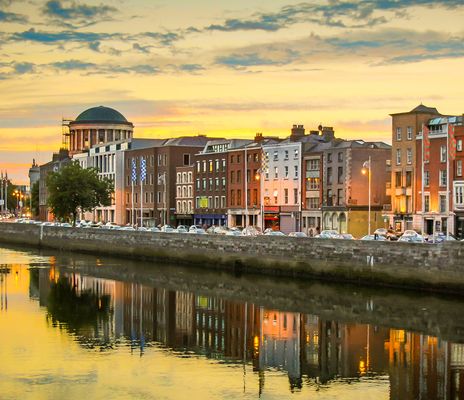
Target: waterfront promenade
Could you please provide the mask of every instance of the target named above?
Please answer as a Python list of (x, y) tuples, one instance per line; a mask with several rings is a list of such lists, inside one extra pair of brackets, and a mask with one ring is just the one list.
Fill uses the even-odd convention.
[(463, 264), (464, 246), (460, 243), (445, 243), (438, 245), (340, 240), (275, 237), (243, 237), (115, 231), (98, 229), (77, 229), (8, 223), (0, 224), (0, 242), (115, 256), (137, 259), (156, 260), (206, 268), (227, 270), (236, 273), (251, 273), (298, 278), (314, 278), (367, 285), (389, 286), (457, 293), (461, 293), (464, 286)]

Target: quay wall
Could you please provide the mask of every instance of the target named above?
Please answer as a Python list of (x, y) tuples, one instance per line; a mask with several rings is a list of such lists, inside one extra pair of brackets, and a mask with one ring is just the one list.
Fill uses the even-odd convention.
[(39, 247), (148, 260), (166, 261), (186, 265), (228, 270), (234, 273), (252, 273), (299, 278), (320, 278), (333, 281), (350, 282), (367, 285), (377, 285), (424, 289), (446, 292), (464, 293), (464, 244), (459, 242), (448, 242), (439, 245), (300, 238), (260, 236), (256, 237), (246, 237), (119, 231), (99, 229), (65, 228), (11, 223), (0, 223), (0, 242), (31, 245)]

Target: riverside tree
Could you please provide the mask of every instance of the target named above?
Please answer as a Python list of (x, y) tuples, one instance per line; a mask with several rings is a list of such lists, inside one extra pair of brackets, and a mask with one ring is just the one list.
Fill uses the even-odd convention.
[(98, 206), (109, 206), (111, 203), (111, 199), (113, 191), (113, 184), (109, 179), (105, 178), (99, 179), (97, 169), (93, 168), (82, 168), (78, 162), (71, 162), (60, 170), (49, 174), (46, 181), (48, 192), (48, 205), (55, 216), (60, 219), (71, 220), (74, 227), (79, 212), (91, 212)]

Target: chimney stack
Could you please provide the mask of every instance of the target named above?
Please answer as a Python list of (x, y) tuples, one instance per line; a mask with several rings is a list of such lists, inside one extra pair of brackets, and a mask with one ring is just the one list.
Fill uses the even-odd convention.
[(305, 129), (303, 125), (296, 125), (294, 124), (291, 130), (290, 140), (294, 141), (305, 136)]

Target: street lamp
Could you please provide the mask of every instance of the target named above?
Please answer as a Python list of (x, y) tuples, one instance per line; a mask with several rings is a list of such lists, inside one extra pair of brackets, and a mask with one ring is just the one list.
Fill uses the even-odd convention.
[(363, 163), (363, 167), (361, 171), (363, 175), (368, 175), (368, 235), (370, 235), (371, 231), (371, 156), (369, 156), (369, 159)]

